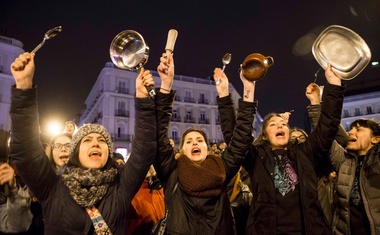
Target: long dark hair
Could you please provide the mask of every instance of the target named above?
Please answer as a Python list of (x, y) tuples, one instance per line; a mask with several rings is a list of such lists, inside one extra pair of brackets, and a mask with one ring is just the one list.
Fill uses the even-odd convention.
[[(261, 132), (257, 138), (255, 140), (253, 144), (254, 144), (254, 146), (264, 145), (262, 144), (270, 145), (268, 135), (266, 132), (266, 129), (268, 125), (271, 118), (275, 116), (277, 117), (284, 118), (278, 113), (274, 113), (274, 112), (266, 115), (263, 120), (261, 128)], [(287, 124), (288, 128), (290, 129), (288, 122)]]

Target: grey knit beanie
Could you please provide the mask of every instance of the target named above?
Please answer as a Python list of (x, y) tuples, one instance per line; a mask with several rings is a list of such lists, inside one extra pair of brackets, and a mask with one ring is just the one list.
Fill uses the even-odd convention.
[(92, 133), (97, 133), (103, 136), (105, 139), (108, 146), (109, 153), (109, 157), (112, 158), (113, 156), (113, 144), (111, 140), (110, 136), (107, 130), (102, 125), (96, 124), (85, 124), (79, 128), (76, 133), (74, 133), (70, 147), (70, 156), (71, 158), (73, 154), (76, 147), (83, 137), (84, 137)]

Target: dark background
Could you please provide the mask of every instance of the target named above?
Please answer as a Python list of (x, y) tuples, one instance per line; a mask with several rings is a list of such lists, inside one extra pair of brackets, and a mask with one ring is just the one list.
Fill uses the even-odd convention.
[[(50, 0), (29, 1), (25, 0), (0, 0), (0, 34), (21, 41), (26, 51), (30, 51), (41, 42), (46, 31), (61, 24), (63, 30), (57, 37), (47, 41), (35, 57), (36, 65), (35, 81), (39, 88), (39, 99), (41, 119), (59, 118), (63, 121), (71, 119), (81, 111), (85, 100), (104, 65), (110, 61), (109, 48), (111, 41), (119, 32), (129, 29), (138, 31), (144, 38), (150, 48), (149, 60), (144, 68), (155, 70), (159, 62), (159, 57), (164, 50), (169, 29), (174, 28), (179, 32), (174, 51), (176, 74), (199, 77), (207, 79), (212, 76), (214, 67), (222, 67), (221, 59), (226, 52), (232, 53), (232, 60), (225, 71), (230, 80), (240, 94), (242, 89), (237, 70), (246, 56), (254, 52), (274, 57), (275, 62), (266, 75), (256, 86), (256, 97), (259, 101), (259, 113), (263, 116), (272, 111), (279, 112), (295, 110), (289, 123), (293, 126), (304, 127), (306, 108), (308, 101), (304, 94), (306, 86), (314, 80), (314, 74), (320, 67), (311, 53), (312, 43), (322, 30), (331, 25), (341, 25), (349, 28), (357, 33), (366, 41), (372, 52), (372, 61), (380, 61), (380, 0), (355, 0), (337, 1), (333, 0), (313, 1), (297, 0), (289, 1), (273, 0), (259, 1), (255, 0), (245, 1), (234, 0), (224, 1), (209, 0), (199, 1), (126, 1)], [(369, 64), (364, 71), (353, 80), (347, 82), (347, 95), (380, 90), (379, 67), (372, 68)], [(321, 85), (326, 81), (321, 71), (317, 83)]]

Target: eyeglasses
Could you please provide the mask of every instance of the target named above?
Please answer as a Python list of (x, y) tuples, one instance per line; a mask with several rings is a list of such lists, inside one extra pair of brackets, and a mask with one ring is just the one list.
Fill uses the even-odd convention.
[(69, 149), (70, 147), (70, 143), (63, 144), (59, 143), (56, 143), (52, 145), (52, 146), (54, 150), (58, 150), (62, 149), (63, 146), (65, 149)]
[(303, 135), (295, 136), (291, 136), (291, 140), (294, 141), (295, 141), (297, 138), (298, 142), (305, 142), (306, 140), (306, 136), (302, 134)]

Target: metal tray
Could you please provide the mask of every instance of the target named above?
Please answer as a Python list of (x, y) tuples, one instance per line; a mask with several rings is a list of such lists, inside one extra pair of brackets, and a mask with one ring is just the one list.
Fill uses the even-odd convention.
[(343, 80), (350, 80), (356, 77), (368, 64), (371, 58), (371, 52), (365, 41), (355, 32), (345, 27), (337, 25), (333, 25), (326, 28), (318, 37), (314, 43), (312, 48), (312, 52), (315, 58), (322, 68), (326, 69), (328, 62), (333, 66), (333, 71), (340, 75)]

